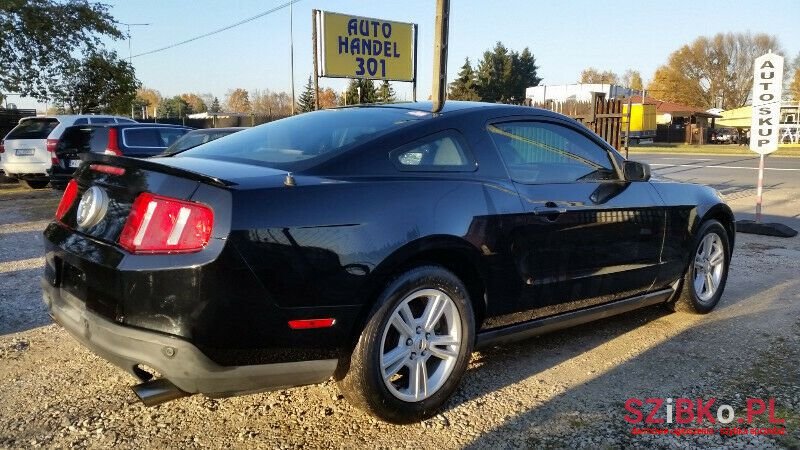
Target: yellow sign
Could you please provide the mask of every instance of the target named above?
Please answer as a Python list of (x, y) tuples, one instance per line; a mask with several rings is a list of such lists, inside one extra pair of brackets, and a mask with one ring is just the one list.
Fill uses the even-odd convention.
[(416, 25), (412, 24), (326, 12), (322, 12), (321, 27), (321, 75), (325, 77), (336, 77), (410, 81), (414, 81), (414, 33)]

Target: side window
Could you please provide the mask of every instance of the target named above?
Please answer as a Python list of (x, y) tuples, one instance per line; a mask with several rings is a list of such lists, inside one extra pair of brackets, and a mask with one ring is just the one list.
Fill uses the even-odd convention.
[(79, 118), (74, 121), (73, 125), (84, 125), (88, 124), (88, 119), (86, 118)]
[(116, 118), (116, 122), (119, 123), (138, 123), (134, 120), (122, 118)]
[(400, 170), (409, 171), (475, 171), (476, 163), (467, 150), (463, 141), (455, 131), (445, 131), (421, 139), (391, 152), (390, 156), (394, 165)]
[(150, 128), (133, 128), (123, 130), (123, 137), (125, 146), (129, 147), (144, 148), (157, 148), (161, 147), (160, 136), (156, 129)]
[(184, 129), (159, 129), (160, 146), (164, 147), (164, 148), (168, 147), (189, 131)]
[(578, 132), (567, 127), (551, 123), (527, 121), (529, 122), (508, 122), (489, 125), (488, 130), (514, 181), (529, 184), (556, 183), (565, 183), (585, 181), (612, 180), (618, 179), (617, 174), (606, 150), (595, 144), (592, 140)]

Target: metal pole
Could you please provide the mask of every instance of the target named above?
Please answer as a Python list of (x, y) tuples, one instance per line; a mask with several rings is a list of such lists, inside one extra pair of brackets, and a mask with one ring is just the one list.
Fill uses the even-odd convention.
[(414, 31), (414, 52), (413, 56), (414, 60), (413, 72), (412, 95), (412, 99), (415, 103), (417, 100), (417, 56), (418, 54), (417, 50), (418, 46), (418, 25), (415, 23), (413, 27)]
[(432, 105), (432, 112), (437, 113), (443, 108), (445, 102), (447, 78), (447, 61), (448, 45), (449, 23), (449, 8), (450, 4), (449, 0), (437, 0), (436, 7), (435, 27), (434, 50), (433, 68)]
[(756, 215), (756, 223), (761, 223), (762, 198), (763, 186), (764, 162), (764, 154), (760, 154), (759, 167), (757, 187), (757, 192)]
[[(629, 149), (630, 135), (632, 112), (632, 97), (630, 94), (628, 98), (627, 111), (627, 122), (625, 144), (625, 158), (628, 159), (629, 155)], [(644, 98), (642, 98), (642, 114), (644, 114)]]
[(312, 40), (313, 56), (314, 100), (314, 109), (319, 111), (319, 96), (318, 73), (318, 62), (317, 39), (317, 17), (320, 11), (315, 9), (312, 12)]
[(293, 7), (292, 9), (293, 1), (290, 5), (290, 55), (291, 89), (292, 101), (291, 110), (291, 114), (294, 115), (295, 113), (295, 88), (294, 69), (293, 46)]

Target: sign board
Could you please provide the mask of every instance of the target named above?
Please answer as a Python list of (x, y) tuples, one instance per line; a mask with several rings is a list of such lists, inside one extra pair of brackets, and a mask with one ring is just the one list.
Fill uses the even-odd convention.
[(784, 58), (778, 54), (768, 53), (757, 58), (754, 65), (755, 70), (752, 97), (752, 118), (750, 134), (750, 149), (755, 152), (764, 155), (774, 152), (778, 149), (780, 112), (783, 78)]
[(356, 78), (407, 81), (415, 81), (415, 24), (405, 23), (327, 12), (322, 11), (320, 25), (320, 36), (321, 76), (326, 77)]

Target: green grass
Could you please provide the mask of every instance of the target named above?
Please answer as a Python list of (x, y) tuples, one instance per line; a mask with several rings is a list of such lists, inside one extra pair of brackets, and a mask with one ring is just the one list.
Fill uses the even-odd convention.
[[(756, 156), (757, 154), (751, 151), (748, 147), (735, 145), (715, 145), (711, 144), (703, 145), (669, 144), (658, 144), (650, 145), (633, 146), (629, 148), (630, 154), (659, 153), (698, 155), (738, 156), (743, 155)], [(800, 157), (800, 145), (791, 145), (787, 146), (782, 146), (775, 152), (771, 154), (772, 156), (785, 157)], [(622, 152), (624, 155), (624, 148)]]

